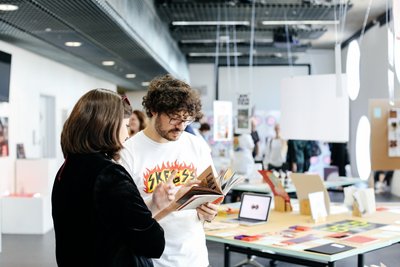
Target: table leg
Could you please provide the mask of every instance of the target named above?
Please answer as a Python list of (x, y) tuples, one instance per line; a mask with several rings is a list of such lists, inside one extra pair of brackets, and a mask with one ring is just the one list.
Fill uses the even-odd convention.
[(334, 267), (335, 266), (335, 262), (329, 262), (328, 265), (328, 267)]
[(356, 266), (360, 267), (363, 267), (364, 265), (364, 254), (358, 254), (358, 265)]
[(230, 250), (229, 245), (225, 244), (224, 247), (224, 267), (229, 267), (230, 265)]

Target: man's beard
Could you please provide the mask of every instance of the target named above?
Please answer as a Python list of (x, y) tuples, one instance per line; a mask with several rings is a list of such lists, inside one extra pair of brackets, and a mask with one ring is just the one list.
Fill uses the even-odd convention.
[[(178, 140), (181, 135), (182, 131), (178, 128), (173, 129), (169, 130), (163, 130), (161, 125), (161, 121), (159, 117), (157, 117), (155, 123), (155, 129), (158, 134), (163, 138), (169, 141), (174, 141)], [(169, 133), (175, 133), (178, 132), (180, 133), (177, 138), (171, 137), (170, 138)]]

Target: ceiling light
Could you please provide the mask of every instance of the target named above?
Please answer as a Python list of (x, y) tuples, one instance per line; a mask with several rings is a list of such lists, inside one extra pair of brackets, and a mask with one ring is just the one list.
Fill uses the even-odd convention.
[(102, 65), (107, 66), (111, 66), (115, 65), (115, 62), (113, 61), (104, 61), (103, 60)]
[[(183, 44), (212, 44), (217, 42), (217, 40), (215, 39), (202, 39), (192, 40), (188, 39), (190, 40), (181, 40), (180, 42)], [(228, 40), (218, 40), (218, 42), (229, 43), (244, 43), (247, 41), (244, 39), (238, 39), (234, 40), (230, 39)], [(246, 42), (250, 42), (250, 40), (249, 40)]]
[[(206, 52), (202, 53), (198, 52), (192, 52), (194, 53), (189, 53), (189, 56), (194, 57), (215, 57), (217, 54), (217, 53), (213, 52)], [(233, 53), (218, 53), (218, 54), (218, 56), (243, 56), (243, 53), (239, 52), (235, 52)]]
[(227, 25), (240, 25), (249, 26), (251, 22), (247, 21), (173, 21), (172, 24), (174, 26), (208, 26)]
[(369, 178), (371, 170), (370, 151), (370, 131), (371, 133), (370, 122), (366, 116), (362, 116), (358, 123), (356, 134), (356, 142), (355, 146), (356, 154), (356, 163), (357, 169), (359, 176), (362, 180), (366, 180)]
[(395, 100), (394, 93), (394, 79), (395, 81), (394, 72), (390, 69), (388, 67), (387, 73), (388, 71), (388, 85), (389, 97), (389, 101), (390, 105), (394, 106), (394, 98)]
[(65, 45), (69, 47), (79, 47), (83, 44), (81, 42), (69, 41), (64, 43), (66, 44)]
[(142, 82), (141, 85), (145, 87), (149, 85), (151, 83), (149, 82)]
[(357, 40), (354, 40), (350, 42), (349, 47), (347, 53), (346, 65), (347, 83), (347, 88), (348, 94), (350, 99), (354, 101), (358, 96), (360, 88), (360, 49)]
[(395, 39), (394, 44), (394, 61), (396, 76), (398, 81), (400, 82), (400, 39)]
[(136, 74), (130, 73), (128, 74), (126, 74), (125, 77), (129, 79), (132, 79), (136, 77)]
[(18, 10), (18, 6), (10, 4), (0, 4), (0, 11), (13, 11)]
[(297, 21), (293, 20), (287, 21), (280, 20), (282, 21), (262, 21), (262, 24), (265, 25), (297, 25), (301, 24), (320, 25), (332, 25), (339, 24), (340, 21), (338, 20), (301, 20)]
[(228, 35), (221, 35), (223, 36), (219, 36), (219, 39), (224, 42), (226, 42), (230, 40), (230, 36)]

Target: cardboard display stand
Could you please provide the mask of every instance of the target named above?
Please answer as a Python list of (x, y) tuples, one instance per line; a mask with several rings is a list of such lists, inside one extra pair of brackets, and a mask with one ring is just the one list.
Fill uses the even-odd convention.
[(329, 215), (330, 199), (328, 193), (320, 176), (315, 174), (291, 173), (290, 177), (296, 189), (296, 193), (300, 204), (300, 214), (305, 215), (311, 215), (310, 205), (309, 201), (308, 194), (311, 193), (322, 191), (324, 195), (325, 206)]
[(278, 196), (274, 196), (274, 210), (280, 212), (291, 212), (292, 210), (292, 205), (291, 207), (290, 203), (286, 202), (284, 198), (280, 196), (276, 195)]

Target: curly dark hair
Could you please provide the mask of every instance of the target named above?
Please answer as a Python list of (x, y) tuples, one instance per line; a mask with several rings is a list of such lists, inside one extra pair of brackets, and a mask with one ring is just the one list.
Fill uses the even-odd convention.
[(170, 114), (178, 113), (183, 111), (195, 119), (199, 119), (203, 117), (201, 110), (202, 105), (200, 99), (199, 94), (186, 83), (173, 77), (172, 75), (168, 74), (163, 76), (158, 76), (151, 81), (148, 90), (147, 95), (143, 97), (143, 101), (142, 104), (146, 113), (149, 118), (153, 117), (152, 112)]

